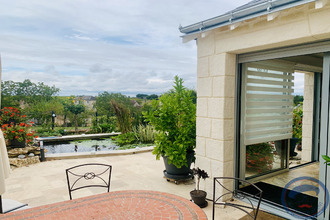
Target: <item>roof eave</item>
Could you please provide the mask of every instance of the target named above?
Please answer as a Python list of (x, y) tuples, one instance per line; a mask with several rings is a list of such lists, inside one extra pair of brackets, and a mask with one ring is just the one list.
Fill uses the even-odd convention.
[(211, 30), (217, 28), (229, 25), (247, 20), (253, 18), (261, 16), (280, 11), (308, 3), (315, 2), (316, 0), (274, 0), (269, 2), (265, 2), (240, 10), (235, 11), (235, 10), (219, 16), (203, 21), (184, 27), (179, 28), (180, 32), (184, 34), (182, 37)]

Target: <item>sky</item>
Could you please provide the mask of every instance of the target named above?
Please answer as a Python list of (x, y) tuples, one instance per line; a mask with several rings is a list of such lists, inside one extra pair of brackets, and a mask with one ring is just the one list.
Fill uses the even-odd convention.
[(185, 26), (220, 15), (249, 2), (249, 0), (211, 0), (207, 1), (173, 0), (160, 1), (152, 0), (69, 0), (46, 1), (42, 0), (13, 0), (9, 1), (1, 0), (0, 15), (0, 51), (2, 63), (2, 81), (11, 80), (17, 82), (29, 79), (34, 83), (42, 82), (50, 86), (54, 85), (61, 90), (59, 95), (96, 95), (105, 91), (116, 92), (131, 96), (141, 93), (146, 94), (161, 94), (172, 88), (174, 76), (177, 75), (185, 81), (184, 86), (196, 90), (197, 54), (196, 42), (182, 43), (181, 34), (178, 29), (180, 25)]

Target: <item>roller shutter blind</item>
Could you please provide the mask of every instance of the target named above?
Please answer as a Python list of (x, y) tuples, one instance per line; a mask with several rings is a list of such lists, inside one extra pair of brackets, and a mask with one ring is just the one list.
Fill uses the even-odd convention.
[(270, 61), (272, 62), (263, 61), (261, 62), (257, 62), (247, 63), (243, 65), (243, 71), (242, 100), (242, 124), (244, 141), (244, 145), (248, 145), (265, 142), (287, 139), (292, 137), (293, 88), (294, 71), (293, 64), (284, 62)]

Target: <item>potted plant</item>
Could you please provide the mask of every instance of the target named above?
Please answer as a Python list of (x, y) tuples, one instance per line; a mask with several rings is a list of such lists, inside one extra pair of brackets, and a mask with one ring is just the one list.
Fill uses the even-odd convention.
[(2, 130), (7, 143), (10, 147), (15, 148), (21, 148), (25, 147), (25, 145), (33, 140), (34, 136), (34, 131), (30, 131), (30, 127), (32, 126), (33, 122), (26, 123), (26, 115), (23, 114), (19, 109), (12, 107), (4, 107), (4, 108), (0, 110), (0, 120), (1, 130)]
[(194, 150), (196, 145), (196, 106), (193, 101), (192, 91), (183, 86), (183, 80), (177, 76), (175, 77), (173, 89), (169, 92), (164, 94), (157, 100), (153, 100), (151, 103), (151, 107), (148, 112), (143, 112), (146, 121), (153, 125), (157, 132), (155, 136), (155, 143), (156, 145), (152, 153), (156, 155), (156, 159), (158, 159), (162, 156), (164, 160), (166, 170), (164, 172), (165, 176), (172, 179), (180, 179), (191, 178), (190, 167), (191, 163), (195, 161), (195, 154)]
[(206, 171), (202, 170), (201, 169), (197, 167), (192, 169), (192, 172), (196, 179), (196, 189), (190, 192), (190, 195), (192, 199), (195, 204), (202, 208), (206, 207), (208, 203), (207, 203), (206, 199), (207, 193), (204, 191), (199, 189), (200, 179), (203, 178), (204, 180), (209, 177)]
[(29, 127), (31, 127), (31, 124), (22, 122), (18, 124), (10, 123), (12, 124), (5, 124), (1, 126), (5, 139), (9, 140), (10, 146), (10, 147), (15, 148), (24, 148), (26, 144), (27, 144), (33, 140), (34, 136), (34, 131), (29, 132)]
[(4, 107), (4, 108), (0, 110), (0, 125), (9, 124), (14, 123), (14, 124), (22, 122), (25, 120), (26, 115), (20, 113), (19, 109), (12, 107)]

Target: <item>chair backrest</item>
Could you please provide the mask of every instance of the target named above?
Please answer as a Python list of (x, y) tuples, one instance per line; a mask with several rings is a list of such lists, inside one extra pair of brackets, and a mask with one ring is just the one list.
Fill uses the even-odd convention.
[[(216, 218), (215, 217), (215, 205), (227, 205), (232, 207), (237, 208), (244, 212), (253, 219), (256, 219), (258, 214), (259, 209), (262, 198), (263, 191), (255, 185), (248, 181), (237, 178), (231, 177), (214, 177), (213, 182), (213, 202), (212, 219)], [(246, 205), (237, 203), (233, 203), (233, 199), (238, 199), (248, 204)], [(246, 192), (244, 191), (244, 187), (253, 188)], [(239, 188), (239, 186), (243, 186), (243, 188)]]
[(81, 189), (89, 187), (102, 187), (107, 188), (107, 192), (109, 192), (110, 188), (110, 183), (112, 167), (111, 165), (94, 163), (91, 163), (87, 164), (83, 164), (66, 169), (66, 174), (70, 200), (72, 200), (72, 192)]

